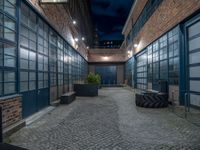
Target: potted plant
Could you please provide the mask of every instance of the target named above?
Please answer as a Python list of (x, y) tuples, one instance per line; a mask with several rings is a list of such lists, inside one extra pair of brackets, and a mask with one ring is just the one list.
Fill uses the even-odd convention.
[(85, 84), (74, 84), (74, 90), (76, 94), (76, 96), (98, 96), (98, 89), (101, 82), (101, 78), (98, 74), (90, 73), (89, 73), (87, 77), (87, 83)]

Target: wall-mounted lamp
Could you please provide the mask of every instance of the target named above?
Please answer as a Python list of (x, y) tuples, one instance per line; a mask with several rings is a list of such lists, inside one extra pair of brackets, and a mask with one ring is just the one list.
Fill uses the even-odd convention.
[(73, 39), (77, 42), (80, 40), (77, 38)]
[(77, 24), (77, 23), (74, 19), (72, 23), (75, 25)]
[(85, 39), (85, 37), (82, 37), (82, 41), (86, 40)]
[(134, 44), (134, 47), (137, 48), (138, 46), (138, 44)]
[(103, 59), (104, 60), (108, 60), (109, 59), (108, 56), (104, 56)]

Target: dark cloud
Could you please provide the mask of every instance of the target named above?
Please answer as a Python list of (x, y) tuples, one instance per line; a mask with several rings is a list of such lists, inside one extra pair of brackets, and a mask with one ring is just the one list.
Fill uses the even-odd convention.
[(122, 29), (124, 25), (128, 15), (131, 7), (134, 0), (91, 0), (92, 6), (92, 13), (93, 21), (96, 26), (99, 30), (100, 39), (109, 40), (118, 40), (123, 39), (123, 36), (121, 34)]

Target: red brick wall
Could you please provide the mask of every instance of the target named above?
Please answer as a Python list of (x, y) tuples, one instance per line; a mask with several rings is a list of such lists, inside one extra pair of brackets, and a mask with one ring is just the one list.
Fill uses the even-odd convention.
[[(75, 47), (77, 46), (72, 40), (72, 38), (78, 37), (78, 32), (77, 30), (72, 23), (71, 17), (69, 12), (64, 8), (64, 4), (45, 4), (39, 5), (39, 0), (28, 0), (39, 12), (45, 16), (45, 17), (50, 23), (71, 45)], [(79, 40), (80, 45), (79, 46), (78, 51), (87, 59), (86, 55), (85, 55), (87, 52), (87, 50), (82, 42), (81, 44)]]
[(127, 24), (127, 27), (124, 34), (126, 35), (124, 36), (127, 36), (131, 29), (133, 24), (135, 24), (136, 21), (143, 9), (145, 5), (148, 0), (136, 0), (135, 3), (134, 9), (132, 14), (131, 15), (130, 19)]
[(88, 58), (88, 62), (103, 62), (101, 63), (110, 62), (124, 62), (125, 60), (125, 55), (126, 55), (124, 51), (125, 50), (119, 49), (93, 49), (89, 50)]
[(187, 17), (189, 16), (200, 8), (200, 0), (164, 0), (159, 7), (140, 31), (134, 40), (134, 43), (138, 43), (139, 45), (135, 52), (138, 52), (144, 48), (173, 27), (178, 24)]
[(6, 99), (2, 98), (0, 100), (0, 105), (2, 108), (2, 114), (3, 128), (5, 128), (21, 120), (22, 118), (22, 101), (20, 96), (15, 96), (17, 97), (8, 98), (4, 98)]

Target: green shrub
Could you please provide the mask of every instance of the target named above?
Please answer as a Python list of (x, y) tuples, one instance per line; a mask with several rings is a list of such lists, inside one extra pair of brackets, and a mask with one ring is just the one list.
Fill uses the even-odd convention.
[(101, 82), (101, 78), (99, 74), (89, 73), (87, 77), (87, 82), (90, 84), (100, 84)]

